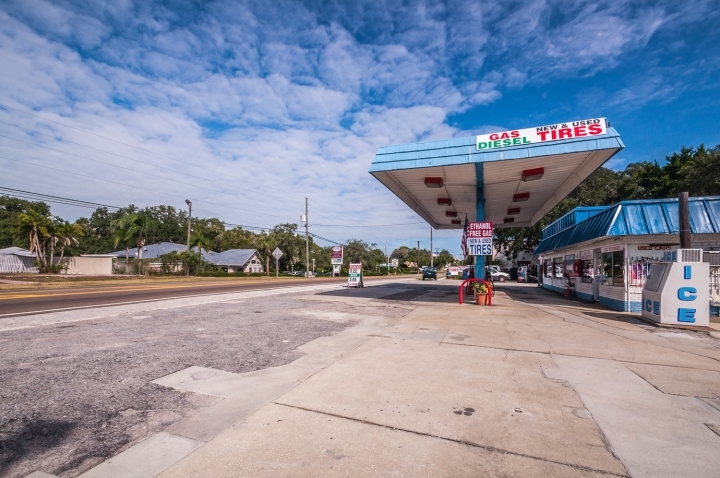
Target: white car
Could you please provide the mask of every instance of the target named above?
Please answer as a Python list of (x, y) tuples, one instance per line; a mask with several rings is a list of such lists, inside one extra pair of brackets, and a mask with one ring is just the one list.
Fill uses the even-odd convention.
[(488, 269), (490, 273), (492, 281), (505, 282), (511, 279), (509, 273), (502, 272), (498, 266), (489, 266)]

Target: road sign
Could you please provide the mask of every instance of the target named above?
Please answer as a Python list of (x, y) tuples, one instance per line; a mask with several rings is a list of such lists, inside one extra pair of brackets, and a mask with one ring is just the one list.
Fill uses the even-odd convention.
[(356, 264), (349, 264), (348, 275), (348, 282), (347, 287), (363, 287), (362, 274), (362, 263), (358, 263)]
[(392, 260), (391, 258), (391, 264), (393, 268), (394, 266), (396, 269), (399, 265), (399, 260), (397, 258), (393, 258)]
[(283, 252), (277, 247), (276, 248), (272, 254), (273, 256), (276, 260), (276, 277), (279, 277), (279, 258), (283, 256)]

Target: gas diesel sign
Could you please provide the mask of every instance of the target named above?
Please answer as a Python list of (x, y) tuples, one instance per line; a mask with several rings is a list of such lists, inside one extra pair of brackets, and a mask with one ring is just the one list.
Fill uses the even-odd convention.
[(607, 122), (605, 118), (590, 119), (516, 130), (477, 136), (476, 142), (477, 150), (488, 150), (516, 146), (549, 142), (575, 138), (598, 136), (607, 134)]

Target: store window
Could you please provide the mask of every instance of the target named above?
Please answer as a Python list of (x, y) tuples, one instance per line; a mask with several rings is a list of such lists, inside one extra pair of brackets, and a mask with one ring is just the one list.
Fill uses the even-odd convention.
[(569, 255), (565, 255), (565, 268), (564, 273), (567, 275), (572, 277), (575, 276), (574, 272), (574, 268), (575, 254), (567, 254)]
[(590, 259), (586, 259), (582, 260), (582, 277), (581, 281), (584, 283), (592, 283), (594, 276), (594, 262), (591, 257)]
[(602, 279), (602, 284), (612, 286), (624, 286), (624, 251), (617, 251), (602, 253), (602, 270), (603, 274)]
[(557, 257), (553, 259), (553, 277), (556, 278), (562, 278), (563, 276), (563, 258), (561, 257)]
[(544, 261), (544, 276), (550, 278), (552, 277), (552, 260), (548, 259)]

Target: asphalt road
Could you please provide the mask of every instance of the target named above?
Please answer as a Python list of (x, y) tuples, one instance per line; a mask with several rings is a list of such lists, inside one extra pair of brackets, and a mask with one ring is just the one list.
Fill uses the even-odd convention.
[[(305, 285), (316, 285), (324, 283), (343, 283), (347, 278), (333, 278), (296, 279), (254, 280), (231, 282), (226, 281), (186, 283), (164, 283), (123, 285), (118, 283), (99, 286), (64, 288), (22, 289), (0, 291), (0, 317), (91, 307), (202, 295), (298, 286)], [(380, 279), (388, 277), (365, 278), (365, 280)]]

